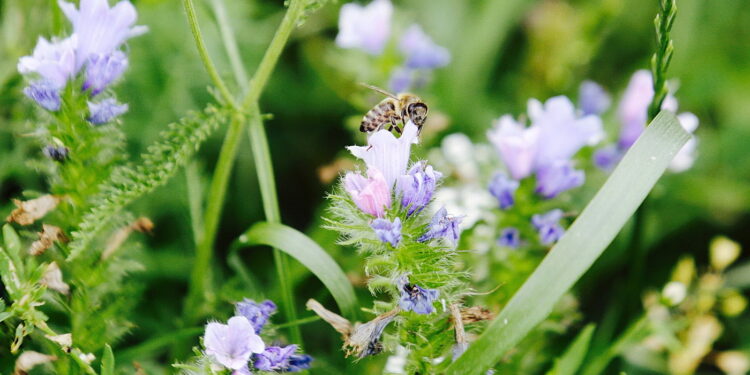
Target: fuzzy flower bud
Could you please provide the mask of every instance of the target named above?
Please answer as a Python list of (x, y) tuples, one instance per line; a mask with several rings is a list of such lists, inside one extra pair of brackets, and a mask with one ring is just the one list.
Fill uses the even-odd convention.
[(272, 301), (268, 300), (258, 303), (250, 299), (245, 298), (243, 301), (237, 303), (235, 307), (235, 315), (245, 317), (250, 323), (253, 328), (255, 333), (260, 333), (271, 315), (276, 311), (277, 307)]
[(537, 178), (536, 193), (547, 199), (550, 199), (567, 190), (581, 186), (584, 182), (585, 176), (583, 171), (574, 169), (571, 161), (558, 161), (539, 169), (537, 173)]
[(87, 118), (88, 121), (95, 125), (101, 125), (107, 123), (126, 112), (128, 109), (128, 104), (118, 104), (114, 98), (108, 98), (96, 103), (92, 102), (88, 102), (89, 114)]
[(432, 166), (428, 165), (423, 161), (414, 164), (407, 174), (399, 177), (396, 183), (396, 194), (401, 197), (401, 205), (408, 208), (407, 216), (409, 216), (416, 212), (421, 211), (431, 200), (439, 179), (443, 176), (440, 172), (433, 170)]
[(48, 81), (37, 81), (32, 83), (22, 91), (29, 98), (33, 100), (43, 108), (49, 111), (55, 112), (59, 110), (61, 106), (61, 98), (58, 89)]
[(400, 218), (396, 217), (393, 222), (380, 218), (374, 220), (371, 225), (377, 236), (383, 243), (388, 243), (395, 248), (401, 240), (401, 234), (402, 226)]
[(514, 195), (520, 184), (518, 181), (509, 178), (504, 173), (500, 172), (495, 174), (489, 186), (489, 191), (498, 201), (501, 209), (506, 210), (512, 207), (514, 203)]
[(433, 303), (439, 296), (439, 291), (434, 289), (426, 289), (414, 284), (409, 283), (407, 278), (404, 276), (399, 279), (398, 285), (401, 292), (401, 296), (399, 300), (399, 307), (404, 310), (409, 311), (413, 311), (418, 314), (430, 314), (435, 311)]
[(537, 214), (532, 216), (532, 224), (539, 234), (540, 242), (544, 245), (550, 245), (552, 244), (561, 238), (565, 231), (559, 222), (562, 219), (563, 213), (561, 209), (555, 209), (543, 214)]
[(383, 217), (386, 209), (390, 207), (391, 203), (391, 198), (390, 189), (383, 175), (377, 168), (372, 167), (368, 169), (368, 177), (366, 178), (358, 173), (352, 172), (347, 173), (344, 177), (344, 188), (349, 194), (356, 205), (365, 213), (378, 217)]
[(513, 227), (508, 227), (501, 230), (500, 238), (499, 236), (498, 240), (498, 244), (501, 246), (507, 247), (515, 249), (519, 248), (521, 244), (520, 233), (518, 229)]
[(435, 213), (430, 224), (428, 231), (417, 240), (420, 242), (425, 242), (433, 239), (442, 238), (446, 238), (453, 243), (457, 242), (460, 236), (459, 224), (461, 223), (463, 217), (457, 217), (449, 215), (448, 216), (447, 209), (443, 207)]
[(62, 146), (55, 146), (49, 145), (44, 147), (42, 151), (44, 155), (50, 159), (60, 162), (64, 161), (68, 158), (69, 152), (69, 148)]

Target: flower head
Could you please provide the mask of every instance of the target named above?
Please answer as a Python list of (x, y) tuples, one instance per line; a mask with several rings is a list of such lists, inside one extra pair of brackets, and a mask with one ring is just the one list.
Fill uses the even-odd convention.
[(114, 6), (110, 8), (107, 0), (81, 0), (78, 10), (74, 4), (60, 0), (59, 5), (63, 12), (73, 25), (74, 34), (78, 36), (78, 45), (76, 57), (76, 70), (80, 69), (89, 59), (93, 55), (107, 55), (113, 52), (124, 42), (129, 38), (143, 34), (148, 30), (146, 26), (134, 26), (137, 16), (136, 8), (127, 0), (120, 1)]
[(344, 4), (341, 8), (339, 18), (339, 32), (336, 38), (336, 44), (342, 48), (359, 48), (370, 54), (375, 55), (381, 54), (390, 35), (391, 22), (391, 18), (393, 11), (393, 6), (389, 0), (374, 0), (370, 4), (363, 6), (353, 3)]
[(370, 136), (368, 140), (368, 146), (349, 146), (348, 149), (354, 156), (365, 161), (369, 170), (374, 167), (382, 173), (389, 189), (393, 186), (397, 178), (405, 173), (409, 159), (411, 144), (418, 143), (418, 128), (410, 121), (408, 121), (401, 136), (397, 138), (389, 131), (385, 129), (380, 130)]
[(41, 81), (33, 82), (23, 90), (24, 94), (29, 98), (33, 100), (43, 108), (49, 111), (58, 111), (61, 106), (61, 99), (59, 89), (55, 87), (55, 85), (48, 81)]
[(611, 98), (603, 88), (595, 82), (586, 80), (580, 85), (579, 92), (579, 106), (584, 115), (590, 115), (588, 114), (598, 115), (606, 111), (611, 106)]
[(439, 296), (439, 291), (434, 289), (426, 289), (414, 284), (409, 283), (407, 278), (404, 276), (399, 279), (398, 284), (400, 290), (401, 296), (399, 300), (399, 307), (404, 310), (409, 311), (413, 311), (419, 314), (430, 314), (435, 311), (433, 303)]
[(562, 192), (580, 186), (584, 183), (585, 176), (583, 171), (574, 169), (571, 161), (556, 161), (539, 169), (536, 175), (537, 176), (536, 193), (547, 199), (553, 198)]
[(47, 85), (53, 88), (58, 89), (64, 88), (69, 79), (74, 76), (77, 70), (75, 65), (77, 40), (75, 35), (65, 39), (51, 42), (40, 36), (31, 56), (25, 56), (20, 59), (17, 66), (19, 73), (24, 74), (37, 73)]
[(53, 160), (60, 162), (64, 161), (68, 158), (69, 152), (69, 148), (62, 146), (55, 146), (49, 145), (44, 147), (42, 151), (45, 156)]
[(96, 103), (92, 102), (88, 102), (89, 114), (87, 120), (95, 125), (101, 125), (109, 122), (113, 119), (128, 111), (128, 104), (118, 104), (114, 98), (108, 98)]
[(418, 239), (419, 242), (425, 242), (433, 239), (442, 238), (446, 238), (455, 244), (458, 240), (460, 235), (459, 224), (461, 223), (462, 217), (457, 217), (449, 215), (448, 216), (447, 209), (443, 207), (435, 213), (432, 219), (427, 232)]
[(503, 229), (502, 230), (498, 242), (499, 245), (515, 249), (520, 247), (521, 243), (520, 237), (520, 233), (518, 229), (513, 227), (508, 227)]
[(235, 307), (235, 314), (246, 318), (253, 328), (255, 333), (260, 333), (271, 315), (276, 311), (277, 307), (272, 301), (268, 300), (258, 303), (250, 299), (245, 298), (243, 301), (237, 303)]
[(253, 327), (245, 317), (241, 316), (236, 316), (229, 319), (227, 324), (223, 324), (215, 322), (208, 323), (205, 330), (204, 339), (205, 352), (221, 365), (229, 369), (236, 370), (245, 369), (252, 353), (261, 353), (265, 350), (265, 345), (259, 336), (254, 332)]
[(447, 49), (436, 44), (432, 40), (422, 29), (419, 25), (413, 24), (406, 30), (401, 39), (399, 46), (400, 51), (406, 56), (406, 67), (414, 69), (433, 69), (447, 65), (450, 61), (450, 54)]
[(522, 179), (528, 176), (532, 173), (537, 152), (540, 135), (540, 128), (536, 127), (526, 127), (522, 124), (518, 122), (509, 115), (505, 115), (496, 121), (495, 126), (487, 133), (487, 137), (497, 150), (503, 162), (508, 169), (513, 179), (518, 180)]
[(374, 220), (371, 225), (377, 236), (383, 243), (390, 243), (392, 247), (396, 248), (402, 237), (401, 233), (402, 227), (400, 218), (396, 217), (393, 222), (380, 218)]
[(253, 364), (256, 369), (263, 371), (280, 371), (289, 367), (289, 361), (291, 356), (297, 349), (297, 345), (289, 345), (285, 347), (280, 347), (276, 346), (266, 347), (264, 351), (253, 356)]
[(544, 245), (549, 245), (555, 242), (561, 238), (565, 231), (559, 223), (564, 213), (560, 209), (555, 209), (543, 214), (537, 214), (532, 216), (532, 224), (538, 232), (540, 241)]
[(390, 207), (391, 203), (391, 198), (390, 189), (382, 173), (375, 167), (368, 168), (368, 177), (366, 178), (358, 173), (354, 172), (350, 172), (345, 175), (343, 183), (344, 188), (349, 194), (356, 205), (365, 213), (378, 217), (384, 217), (386, 209)]
[(437, 186), (438, 182), (442, 176), (440, 172), (433, 170), (432, 166), (428, 165), (423, 160), (414, 164), (410, 169), (407, 174), (398, 177), (396, 184), (396, 194), (401, 197), (401, 203), (402, 207), (408, 207), (407, 215), (411, 215), (415, 212), (421, 211), (431, 200)]
[(653, 82), (651, 73), (646, 70), (639, 70), (633, 74), (618, 107), (618, 115), (621, 126), (619, 138), (619, 146), (623, 149), (627, 149), (631, 146), (644, 130), (648, 117), (648, 108), (653, 98)]
[(495, 174), (489, 186), (490, 193), (498, 200), (500, 208), (504, 210), (508, 209), (514, 205), (514, 195), (520, 184), (518, 181), (508, 178), (506, 174), (500, 172)]
[(89, 57), (86, 67), (86, 76), (83, 86), (83, 90), (91, 90), (92, 95), (96, 95), (103, 91), (108, 85), (121, 76), (125, 69), (127, 68), (128, 62), (126, 55), (120, 51), (114, 51), (108, 54), (94, 54)]

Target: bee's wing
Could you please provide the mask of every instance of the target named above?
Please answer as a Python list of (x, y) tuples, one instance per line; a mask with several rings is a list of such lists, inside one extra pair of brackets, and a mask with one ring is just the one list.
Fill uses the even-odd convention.
[(391, 98), (397, 99), (397, 97), (393, 94), (385, 90), (375, 86), (366, 83), (360, 82), (360, 86), (361, 84), (362, 86), (370, 89), (382, 94)]

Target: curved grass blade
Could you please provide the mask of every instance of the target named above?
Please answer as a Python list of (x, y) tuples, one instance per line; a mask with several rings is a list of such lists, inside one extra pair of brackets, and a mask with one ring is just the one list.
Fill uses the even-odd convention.
[(561, 357), (556, 360), (554, 366), (546, 375), (575, 375), (580, 367), (588, 351), (590, 342), (594, 332), (595, 326), (594, 324), (588, 324), (578, 335), (570, 346), (566, 350)]
[(478, 340), (472, 344), (466, 352), (447, 368), (447, 374), (480, 374), (498, 362), (505, 353), (526, 336), (528, 332), (548, 316), (554, 305), (574, 284), (604, 251), (645, 198), (675, 155), (690, 137), (672, 114), (663, 111), (654, 120), (628, 152), (609, 178), (577, 219)]
[(357, 301), (351, 284), (344, 273), (331, 256), (322, 249), (319, 245), (304, 234), (290, 227), (278, 223), (258, 222), (237, 239), (230, 250), (230, 257), (235, 257), (238, 250), (244, 246), (265, 245), (279, 249), (297, 260), (312, 272), (325, 286), (331, 293), (343, 315), (352, 320), (356, 319)]

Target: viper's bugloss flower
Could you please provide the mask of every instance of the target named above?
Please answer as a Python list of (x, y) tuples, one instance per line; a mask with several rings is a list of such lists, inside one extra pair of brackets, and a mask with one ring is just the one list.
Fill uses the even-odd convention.
[(21, 57), (18, 63), (17, 68), (20, 73), (25, 75), (34, 73), (39, 75), (46, 84), (51, 87), (57, 89), (62, 89), (76, 72), (76, 56), (77, 38), (75, 35), (68, 38), (51, 42), (42, 37), (39, 38), (32, 55)]
[(235, 315), (245, 317), (252, 326), (255, 333), (260, 333), (272, 314), (276, 312), (277, 306), (272, 301), (268, 300), (258, 303), (250, 299), (245, 298), (243, 301), (236, 303), (235, 310)]
[(392, 222), (386, 219), (379, 218), (374, 220), (371, 224), (371, 227), (374, 231), (379, 239), (384, 243), (388, 243), (395, 248), (401, 240), (402, 236), (401, 234), (402, 226), (401, 219), (397, 217)]
[(515, 249), (520, 247), (521, 243), (520, 233), (518, 229), (513, 227), (502, 228), (500, 236), (498, 239), (498, 245)]
[(341, 8), (339, 18), (339, 32), (336, 38), (336, 44), (342, 48), (356, 48), (361, 49), (370, 54), (375, 55), (381, 54), (389, 38), (391, 29), (391, 18), (393, 11), (393, 6), (389, 0), (374, 0), (370, 4), (363, 6), (353, 3), (344, 4)]
[(536, 127), (526, 127), (522, 124), (518, 122), (510, 115), (504, 115), (497, 120), (493, 128), (487, 132), (487, 136), (490, 141), (495, 147), (513, 179), (518, 180), (522, 179), (530, 175), (533, 171), (540, 135), (540, 128)]
[(562, 218), (563, 214), (562, 210), (558, 209), (554, 209), (546, 213), (533, 215), (531, 220), (534, 227), (538, 233), (540, 242), (544, 245), (549, 245), (557, 241), (565, 233), (564, 229), (559, 223)]
[(433, 239), (444, 238), (449, 239), (452, 243), (456, 243), (460, 236), (459, 226), (463, 217), (459, 217), (448, 215), (447, 209), (443, 207), (435, 213), (428, 228), (428, 231), (417, 240), (420, 242), (425, 242)]
[(598, 115), (606, 111), (611, 106), (611, 98), (603, 88), (595, 82), (587, 80), (582, 83), (579, 88), (579, 107), (584, 115), (590, 115), (588, 114)]
[(409, 120), (404, 128), (403, 133), (400, 137), (396, 138), (389, 130), (382, 129), (371, 135), (368, 140), (368, 146), (350, 146), (346, 148), (356, 157), (365, 161), (368, 169), (375, 168), (382, 173), (389, 189), (393, 186), (398, 177), (405, 174), (409, 159), (411, 145), (418, 142), (418, 128)]
[(120, 51), (114, 51), (108, 54), (94, 54), (90, 56), (86, 65), (86, 70), (85, 79), (82, 90), (90, 90), (92, 95), (96, 95), (103, 91), (107, 86), (121, 76), (128, 65), (128, 60), (125, 54)]
[(648, 109), (654, 95), (653, 88), (653, 82), (651, 73), (646, 70), (639, 70), (633, 74), (618, 107), (618, 116), (621, 126), (618, 144), (622, 149), (628, 149), (636, 140), (644, 130), (648, 117)]
[(283, 372), (297, 372), (311, 368), (311, 362), (313, 361), (313, 357), (309, 355), (305, 354), (292, 354), (289, 358), (287, 368)]
[(56, 161), (61, 162), (67, 159), (69, 154), (69, 148), (62, 146), (58, 146), (48, 145), (43, 148), (42, 152), (45, 156), (51, 159)]
[(108, 98), (96, 103), (88, 101), (89, 115), (86, 120), (95, 125), (101, 125), (107, 123), (126, 112), (128, 109), (128, 104), (118, 104), (114, 98)]
[(400, 51), (406, 56), (406, 67), (414, 69), (433, 69), (445, 66), (450, 62), (450, 54), (447, 49), (436, 44), (422, 29), (419, 25), (413, 23), (404, 33), (400, 41), (399, 46)]
[(581, 186), (584, 182), (585, 176), (583, 171), (574, 169), (571, 161), (556, 161), (544, 166), (538, 170), (536, 175), (537, 179), (535, 192), (546, 199), (550, 199), (567, 190)]
[(613, 169), (621, 159), (624, 153), (616, 144), (612, 144), (601, 148), (596, 151), (593, 155), (593, 161), (596, 166), (600, 169), (605, 171), (609, 171)]
[(253, 364), (256, 369), (263, 371), (282, 371), (289, 367), (289, 361), (291, 356), (297, 349), (297, 345), (289, 345), (285, 347), (274, 346), (268, 347), (261, 353), (253, 355)]
[(540, 127), (540, 132), (535, 167), (540, 168), (560, 160), (568, 160), (582, 148), (587, 145), (595, 145), (603, 139), (604, 135), (601, 119), (594, 115), (588, 115), (579, 118), (572, 102), (566, 96), (558, 96), (549, 99), (543, 104), (535, 99), (529, 100), (527, 112), (533, 127)]
[(107, 0), (81, 0), (79, 9), (72, 3), (59, 0), (59, 6), (63, 12), (73, 25), (73, 30), (78, 39), (78, 46), (76, 52), (76, 69), (79, 69), (88, 62), (90, 57), (94, 55), (107, 55), (113, 52), (128, 39), (142, 34), (147, 31), (147, 26), (134, 26), (137, 18), (136, 8), (128, 1), (120, 1), (110, 8)]
[(389, 186), (380, 170), (371, 166), (368, 170), (368, 176), (367, 178), (356, 172), (350, 172), (345, 175), (343, 181), (344, 188), (351, 197), (355, 204), (365, 213), (378, 217), (383, 217), (387, 208), (390, 208), (391, 202), (391, 195)]
[(498, 200), (499, 207), (504, 210), (511, 208), (514, 203), (514, 195), (520, 184), (518, 181), (511, 179), (504, 173), (498, 172), (493, 177), (490, 183), (489, 188), (490, 193)]
[(408, 173), (399, 177), (396, 184), (396, 194), (401, 197), (401, 206), (408, 207), (407, 216), (420, 211), (430, 202), (436, 189), (438, 181), (442, 178), (442, 174), (434, 169), (424, 161), (416, 162), (409, 170)]
[(253, 327), (248, 319), (243, 316), (236, 316), (229, 319), (226, 325), (216, 322), (211, 322), (206, 325), (203, 342), (208, 355), (219, 364), (229, 369), (247, 373), (247, 364), (250, 358), (253, 353), (262, 353), (265, 349), (265, 345), (261, 339), (255, 332)]
[(400, 292), (399, 307), (404, 310), (409, 311), (413, 311), (419, 314), (430, 314), (435, 311), (433, 303), (439, 296), (439, 291), (434, 289), (425, 289), (415, 284), (409, 283), (407, 277), (404, 276), (398, 279), (398, 285)]
[(53, 111), (54, 112), (59, 110), (61, 106), (61, 99), (59, 89), (53, 84), (48, 81), (43, 80), (33, 82), (22, 91), (29, 98), (33, 100), (43, 108), (49, 111)]

